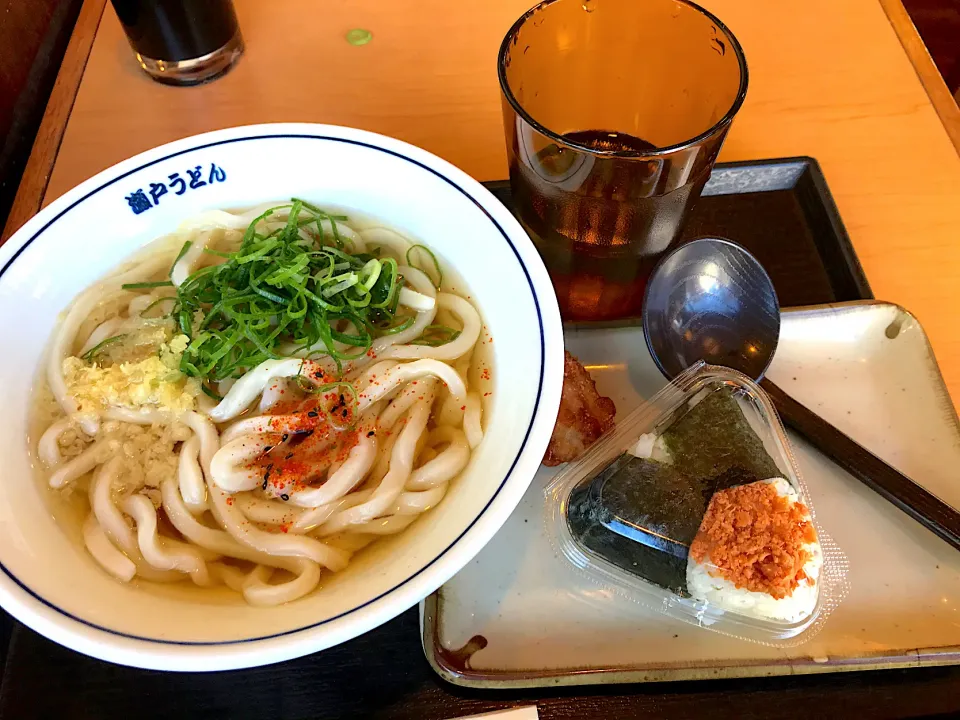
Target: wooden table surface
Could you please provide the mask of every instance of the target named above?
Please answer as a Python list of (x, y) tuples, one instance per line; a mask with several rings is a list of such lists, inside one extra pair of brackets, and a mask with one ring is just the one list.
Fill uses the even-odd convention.
[[(4, 237), (45, 204), (95, 173), (137, 152), (192, 134), (233, 125), (275, 121), (311, 121), (356, 126), (401, 138), (441, 155), (481, 180), (505, 178), (506, 168), (495, 63), (500, 38), (533, 0), (486, 0), (480, 4), (445, 0), (235, 0), (248, 51), (233, 72), (209, 85), (185, 89), (160, 86), (139, 72), (115, 15), (104, 0), (86, 0)], [(748, 98), (730, 133), (721, 161), (807, 155), (819, 160), (877, 298), (901, 303), (920, 318), (930, 337), (955, 403), (960, 402), (960, 324), (955, 316), (960, 299), (960, 156), (960, 115), (898, 0), (699, 0), (727, 23), (744, 46), (751, 72)], [(767, 694), (742, 717), (763, 717), (762, 707), (778, 703), (788, 717), (831, 715), (831, 709), (887, 717), (949, 712), (959, 707), (946, 695), (960, 677), (960, 667), (815, 679), (782, 679), (772, 685), (753, 680), (734, 685), (641, 687), (571, 702), (569, 692), (541, 705), (547, 717), (578, 717), (591, 706), (599, 716), (701, 716), (721, 703), (732, 717), (747, 695)], [(139, 685), (124, 695), (112, 683), (133, 671), (103, 669), (90, 687), (100, 700), (73, 707), (75, 717), (111, 697), (146, 717), (174, 711), (177, 703), (144, 707)], [(453, 688), (440, 689), (422, 664), (405, 670), (417, 676), (414, 691), (407, 676), (394, 691), (432, 698), (437, 707), (427, 714), (393, 702), (391, 717), (442, 717)], [(303, 703), (303, 717), (345, 717), (369, 712), (380, 688), (363, 662), (356, 668), (360, 696), (317, 714), (315, 701)], [(79, 657), (35, 640), (38, 667), (53, 659), (84, 687), (89, 667)], [(410, 643), (416, 643), (415, 613), (344, 648), (335, 661), (359, 663), (343, 655), (400, 627)], [(306, 661), (302, 687), (316, 688), (328, 654)], [(519, 697), (476, 699), (476, 711), (538, 696), (528, 692)], [(352, 27), (372, 30), (373, 40), (360, 48), (343, 39)], [(372, 674), (399, 682), (405, 668), (385, 668)], [(206, 677), (194, 677), (200, 696), (208, 685)], [(260, 670), (230, 676), (251, 682)], [(164, 696), (175, 697), (180, 686), (171, 681)], [(146, 683), (172, 676), (142, 673)], [(39, 684), (29, 695), (38, 699), (46, 693)], [(0, 699), (12, 697), (11, 686), (4, 684)], [(54, 693), (43, 707), (55, 713)]]
[[(502, 178), (506, 172), (495, 62), (500, 37), (531, 0), (489, 0), (481, 5), (435, 0), (404, 1), (340, 0), (320, 6), (312, 0), (236, 1), (248, 53), (231, 73), (210, 85), (187, 89), (164, 87), (149, 80), (137, 67), (113, 11), (103, 12), (88, 59), (42, 201), (49, 202), (82, 180), (124, 158), (167, 141), (231, 125), (276, 121), (309, 121), (351, 125), (399, 137), (439, 154), (482, 180)], [(899, 2), (868, 0), (844, 0), (842, 12), (835, 0), (780, 0), (773, 4), (742, 0), (710, 0), (704, 4), (726, 22), (743, 44), (751, 72), (749, 95), (724, 147), (722, 161), (808, 154), (819, 159), (877, 298), (899, 303), (918, 316), (928, 332), (954, 400), (960, 402), (960, 338), (954, 313), (960, 299), (960, 248), (956, 210), (960, 205), (960, 160), (947, 132), (956, 118), (940, 117), (892, 25)], [(347, 43), (343, 35), (352, 27), (372, 30), (373, 42), (358, 48)]]
[[(66, 91), (52, 101), (47, 125), (34, 154), (54, 163), (51, 177), (35, 164), (8, 232), (27, 218), (40, 198), (45, 204), (91, 175), (137, 152), (192, 134), (233, 125), (275, 121), (307, 121), (350, 125), (395, 136), (443, 156), (482, 181), (506, 177), (506, 168), (495, 61), (500, 38), (532, 0), (486, 0), (483, 4), (432, 0), (337, 0), (320, 4), (313, 0), (235, 0), (248, 51), (235, 69), (212, 84), (188, 89), (159, 86), (138, 70), (114, 12), (100, 0), (87, 0), (80, 32), (94, 38), (88, 59), (82, 44), (65, 60)], [(776, 0), (706, 0), (702, 3), (722, 18), (741, 40), (751, 69), (748, 96), (723, 149), (721, 161), (810, 154), (819, 160), (877, 298), (899, 303), (918, 316), (928, 332), (955, 403), (960, 401), (960, 335), (955, 311), (960, 303), (960, 222), (960, 159), (948, 131), (960, 142), (960, 114), (936, 85), (936, 74), (898, 0)], [(351, 27), (371, 30), (373, 41), (357, 48), (343, 38)], [(69, 86), (83, 72), (74, 103)]]

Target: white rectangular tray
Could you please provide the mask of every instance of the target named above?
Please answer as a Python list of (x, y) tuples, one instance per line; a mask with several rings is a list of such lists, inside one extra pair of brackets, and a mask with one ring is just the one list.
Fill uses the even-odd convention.
[[(423, 650), (440, 676), (463, 686), (500, 688), (756, 676), (960, 663), (960, 554), (840, 469), (800, 439), (791, 434), (799, 464), (824, 527), (849, 557), (851, 593), (815, 639), (798, 647), (778, 649), (734, 639), (672, 620), (593, 585), (554, 553), (544, 532), (544, 488), (557, 469), (541, 468), (518, 509), (477, 558), (423, 604)], [(784, 312), (780, 346), (768, 376), (793, 396), (952, 505), (960, 508), (960, 425), (921, 325), (897, 306), (869, 301)], [(649, 357), (640, 327), (568, 330), (566, 345), (593, 374), (600, 392), (613, 398), (622, 416), (665, 384)]]

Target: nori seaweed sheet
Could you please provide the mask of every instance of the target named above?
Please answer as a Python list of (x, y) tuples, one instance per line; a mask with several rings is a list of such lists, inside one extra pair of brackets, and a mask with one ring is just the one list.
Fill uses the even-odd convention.
[[(710, 392), (661, 434), (670, 453), (672, 463), (683, 472), (703, 481), (714, 479), (732, 470), (752, 479), (743, 482), (779, 477), (782, 473), (764, 448), (763, 443), (750, 426), (733, 394), (724, 386)], [(708, 500), (716, 489), (710, 488)]]
[(705, 512), (705, 503), (699, 486), (666, 464), (625, 454), (618, 457), (591, 482), (576, 489), (569, 499), (567, 519), (571, 532), (580, 544), (622, 569), (682, 595), (686, 593), (686, 568), (688, 547), (696, 533)]
[(782, 475), (747, 421), (732, 393), (724, 387), (708, 394), (662, 434), (671, 456), (671, 464), (635, 457), (627, 453), (620, 455), (589, 481), (583, 481), (572, 492), (568, 503), (567, 524), (577, 543), (623, 570), (682, 596), (687, 596), (686, 573), (688, 549), (698, 530), (710, 499), (715, 492), (735, 486)]

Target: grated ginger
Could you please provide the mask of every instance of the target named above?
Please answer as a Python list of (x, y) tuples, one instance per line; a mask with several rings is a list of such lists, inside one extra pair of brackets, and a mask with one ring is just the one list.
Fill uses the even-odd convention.
[(64, 460), (74, 458), (95, 442), (107, 444), (111, 457), (119, 458), (122, 464), (112, 491), (117, 498), (136, 492), (145, 495), (158, 507), (160, 500), (160, 484), (166, 478), (176, 476), (178, 463), (177, 445), (190, 437), (191, 432), (188, 427), (177, 421), (145, 425), (114, 421), (103, 421), (94, 437), (84, 432), (78, 420), (85, 413), (99, 415), (109, 407), (164, 410), (176, 415), (196, 408), (200, 387), (199, 380), (187, 377), (179, 369), (181, 358), (189, 343), (187, 335), (176, 334), (170, 322), (147, 322), (132, 328), (122, 328), (122, 340), (111, 345), (91, 362), (74, 355), (63, 360), (62, 369), (67, 391), (78, 404), (78, 412), (57, 440)]
[(135, 362), (122, 362), (103, 367), (88, 363), (76, 356), (65, 358), (62, 368), (67, 390), (78, 404), (80, 412), (99, 412), (111, 406), (139, 409), (145, 407), (153, 407), (177, 413), (195, 409), (197, 397), (200, 391), (199, 381), (185, 376), (179, 369), (180, 360), (189, 342), (185, 335), (176, 335), (167, 341), (158, 343), (155, 354)]
[(178, 455), (175, 451), (176, 443), (186, 441), (192, 432), (182, 424), (144, 426), (109, 422), (104, 424), (98, 437), (117, 444), (117, 453), (123, 460), (123, 469), (118, 479), (122, 486), (114, 487), (114, 491), (122, 494), (134, 491), (144, 492), (157, 506), (160, 502), (159, 487), (164, 479), (177, 476)]
[(137, 491), (145, 495), (158, 507), (160, 503), (160, 484), (166, 478), (176, 476), (178, 464), (177, 443), (185, 441), (191, 434), (190, 428), (180, 423), (149, 425), (137, 425), (125, 422), (109, 421), (102, 424), (95, 438), (88, 435), (76, 424), (72, 423), (60, 436), (58, 442), (64, 459), (69, 460), (77, 456), (94, 441), (107, 443), (111, 450), (111, 457), (120, 457), (122, 466), (112, 490), (117, 498)]

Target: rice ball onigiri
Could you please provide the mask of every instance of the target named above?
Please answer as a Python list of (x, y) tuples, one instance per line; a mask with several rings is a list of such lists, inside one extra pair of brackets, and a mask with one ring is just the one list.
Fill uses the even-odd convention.
[(689, 552), (687, 568), (687, 585), (690, 596), (724, 610), (760, 619), (792, 623), (809, 618), (816, 606), (819, 589), (818, 582), (823, 560), (820, 546), (809, 510), (800, 500), (794, 487), (783, 478), (772, 478), (723, 490), (714, 494)]

